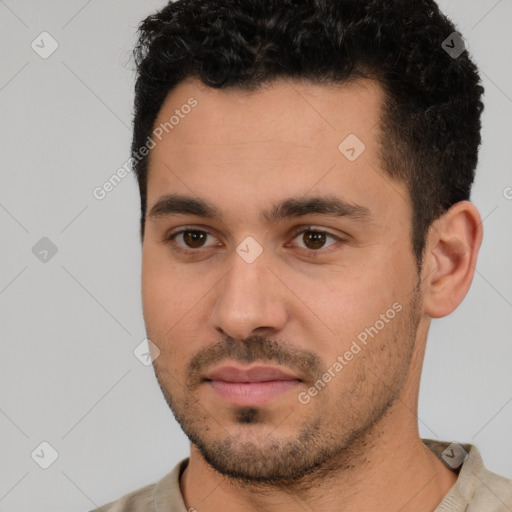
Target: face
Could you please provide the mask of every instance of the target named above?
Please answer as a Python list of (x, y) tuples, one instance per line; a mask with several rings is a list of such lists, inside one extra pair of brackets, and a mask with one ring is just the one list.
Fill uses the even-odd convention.
[[(418, 279), (410, 241), (411, 207), (405, 185), (390, 179), (381, 168), (379, 156), (379, 113), (384, 94), (378, 85), (368, 80), (333, 86), (281, 81), (256, 92), (211, 89), (191, 79), (172, 90), (162, 107), (154, 128), (174, 118), (156, 141), (150, 155), (142, 276), (143, 311), (148, 336), (160, 351), (153, 363), (160, 387), (178, 422), (203, 458), (220, 473), (252, 482), (297, 479), (334, 460), (343, 461), (355, 441), (370, 433), (404, 392), (420, 317)], [(281, 370), (285, 375), (260, 371), (264, 367)]]

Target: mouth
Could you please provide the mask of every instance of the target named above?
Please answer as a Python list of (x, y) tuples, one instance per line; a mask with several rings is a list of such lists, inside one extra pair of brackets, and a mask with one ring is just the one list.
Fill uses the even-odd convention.
[(259, 366), (248, 368), (242, 368), (234, 366), (224, 366), (211, 372), (205, 377), (204, 381), (216, 395), (233, 406), (255, 406), (262, 405), (281, 396), (286, 392), (297, 388), (302, 381), (299, 377), (275, 367)]

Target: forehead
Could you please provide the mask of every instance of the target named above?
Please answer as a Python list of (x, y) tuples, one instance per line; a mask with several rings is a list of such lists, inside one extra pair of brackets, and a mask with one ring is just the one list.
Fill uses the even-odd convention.
[(305, 81), (280, 80), (257, 91), (247, 91), (235, 88), (213, 89), (191, 78), (181, 83), (169, 93), (161, 108), (154, 125), (160, 136), (150, 154), (148, 185), (148, 211), (163, 194), (184, 193), (201, 197), (222, 209), (228, 209), (226, 200), (238, 208), (243, 205), (250, 211), (257, 202), (261, 206), (253, 211), (259, 211), (285, 197), (299, 197), (313, 192), (315, 196), (336, 193), (350, 203), (385, 207), (385, 201), (396, 200), (398, 184), (389, 190), (384, 190), (380, 159), (379, 126), (383, 90), (375, 81), (357, 80), (341, 85), (320, 85)]
[[(235, 87), (220, 89), (208, 87), (195, 78), (179, 83), (167, 96), (155, 121), (155, 127), (164, 126), (173, 114), (178, 114), (179, 120), (175, 116), (173, 123), (177, 122), (168, 133), (163, 134), (166, 141), (182, 144), (197, 144), (200, 140), (203, 144), (230, 145), (258, 142), (272, 144), (276, 151), (286, 151), (289, 143), (306, 148), (325, 145), (332, 139), (334, 143), (345, 135), (354, 133), (364, 137), (379, 121), (380, 109), (384, 95), (383, 89), (377, 82), (369, 80), (354, 80), (344, 84), (318, 84), (305, 80), (297, 81), (286, 79), (280, 79), (270, 84), (264, 84), (257, 91), (249, 91)], [(186, 106), (194, 98), (196, 105), (190, 109)], [(200, 124), (186, 120), (200, 118)]]

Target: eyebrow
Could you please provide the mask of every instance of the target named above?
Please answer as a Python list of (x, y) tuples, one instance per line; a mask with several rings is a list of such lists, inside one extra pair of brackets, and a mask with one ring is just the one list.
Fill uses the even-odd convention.
[[(348, 202), (338, 197), (330, 195), (328, 196), (291, 197), (272, 206), (260, 214), (260, 221), (269, 225), (290, 218), (295, 218), (313, 214), (318, 214), (336, 218), (349, 218), (357, 221), (368, 222), (373, 218), (370, 210), (364, 206)], [(153, 219), (175, 215), (193, 215), (210, 219), (218, 219), (225, 223), (224, 216), (218, 208), (203, 199), (179, 194), (161, 196), (150, 210), (148, 217)]]

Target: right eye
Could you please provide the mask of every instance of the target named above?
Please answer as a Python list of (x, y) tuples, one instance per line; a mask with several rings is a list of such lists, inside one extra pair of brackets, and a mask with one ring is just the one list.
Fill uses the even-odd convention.
[[(171, 242), (177, 246), (172, 248), (175, 250), (188, 253), (193, 252), (197, 252), (197, 250), (208, 246), (203, 245), (208, 236), (214, 236), (204, 230), (200, 230), (192, 227), (185, 227), (178, 231), (170, 234), (166, 237), (165, 241), (170, 243)], [(176, 242), (176, 239), (181, 239), (183, 244)]]

